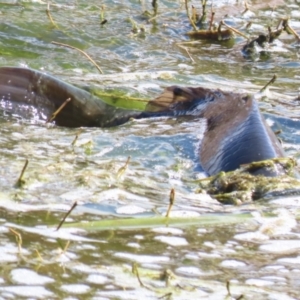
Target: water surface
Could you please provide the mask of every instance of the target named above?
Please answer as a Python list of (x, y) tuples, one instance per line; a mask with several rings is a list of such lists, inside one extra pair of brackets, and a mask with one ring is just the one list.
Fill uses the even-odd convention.
[[(0, 293), (2, 299), (155, 299), (172, 294), (172, 299), (224, 299), (229, 295), (225, 284), (230, 281), (230, 293), (235, 299), (242, 295), (247, 299), (299, 299), (300, 245), (298, 215), (300, 199), (297, 195), (242, 205), (238, 207), (222, 205), (207, 195), (196, 193), (198, 186), (195, 180), (204, 176), (198, 161), (198, 141), (204, 131), (200, 120), (166, 118), (132, 121), (117, 128), (83, 128), (75, 145), (71, 146), (79, 129), (61, 128), (20, 118), (3, 112), (0, 118), (1, 164), (0, 255), (1, 266)], [(240, 51), (246, 40), (240, 36), (229, 42), (200, 41), (186, 45), (188, 52), (177, 44), (189, 40), (185, 33), (192, 30), (182, 1), (158, 1), (158, 17), (151, 20), (142, 14), (145, 10), (153, 12), (151, 4), (143, 1), (57, 1), (50, 6), (53, 25), (46, 13), (46, 1), (0, 1), (1, 66), (22, 66), (41, 70), (82, 87), (104, 91), (119, 89), (128, 94), (151, 99), (169, 85), (198, 86), (256, 93), (276, 72), (278, 79), (270, 91), (261, 97), (260, 106), (270, 124), (282, 130), (280, 136), (287, 154), (298, 157), (300, 112), (298, 108), (299, 77), (299, 45), (293, 36), (284, 33), (264, 55), (259, 55), (253, 60), (244, 58)], [(176, 226), (124, 230), (86, 231), (74, 228), (63, 228), (56, 232), (50, 225), (57, 225), (66, 212), (76, 200), (78, 205), (66, 222), (86, 222), (131, 216), (144, 218), (166, 212), (171, 188), (176, 189), (176, 201), (172, 213), (189, 215), (214, 213), (214, 218), (220, 218), (220, 225)], [(242, 15), (243, 5), (234, 1), (218, 1), (217, 19), (226, 14), (225, 21), (252, 37), (267, 30), (267, 26), (276, 27), (280, 17), (291, 16), (290, 24), (296, 31), (300, 32), (299, 5), (296, 1), (248, 1), (251, 10)], [(102, 67), (103, 75), (83, 56), (74, 50), (51, 44), (52, 41), (68, 44), (86, 51)], [(20, 189), (13, 187), (27, 158), (30, 162), (25, 175), (25, 186)], [(251, 212), (254, 216), (233, 224), (223, 216)], [(129, 155), (132, 159), (124, 175), (118, 178), (118, 171), (125, 163)], [(134, 261), (138, 266), (142, 286), (131, 270)], [(130, 19), (135, 21), (138, 28), (144, 27), (145, 32), (133, 33)], [(101, 25), (101, 8), (103, 4), (106, 24)], [(250, 20), (253, 24), (247, 31), (243, 29)], [(195, 1), (194, 6), (200, 9), (200, 4)], [(161, 276), (167, 270), (169, 275)]]

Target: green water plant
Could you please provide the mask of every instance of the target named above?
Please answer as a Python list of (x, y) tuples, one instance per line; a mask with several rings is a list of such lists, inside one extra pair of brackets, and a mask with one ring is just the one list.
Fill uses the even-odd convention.
[(203, 215), (196, 217), (173, 217), (171, 216), (167, 217), (159, 215), (149, 217), (135, 218), (126, 218), (108, 219), (88, 222), (66, 223), (63, 224), (62, 227), (67, 228), (79, 228), (87, 230), (93, 230), (97, 231), (108, 230), (121, 230), (143, 228), (151, 228), (165, 226), (194, 226), (192, 225), (201, 226), (221, 226), (225, 224), (236, 224), (244, 222), (247, 220), (252, 218), (251, 214), (246, 213), (244, 214), (236, 214), (232, 215), (226, 214), (209, 214)]

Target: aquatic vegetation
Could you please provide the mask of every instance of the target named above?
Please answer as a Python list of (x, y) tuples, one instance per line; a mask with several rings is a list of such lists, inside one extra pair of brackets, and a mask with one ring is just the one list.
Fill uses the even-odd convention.
[[(82, 298), (135, 299), (153, 298), (192, 299), (297, 299), (299, 295), (299, 218), (298, 180), (287, 175), (278, 178), (281, 182), (249, 176), (239, 183), (245, 174), (239, 173), (228, 179), (216, 179), (215, 186), (203, 187), (203, 193), (197, 193), (203, 173), (199, 166), (199, 158), (195, 151), (204, 125), (190, 117), (131, 121), (117, 129), (88, 127), (75, 129), (46, 125), (47, 117), (41, 122), (5, 112), (1, 114), (0, 205), (1, 263), (4, 267), (1, 278), (0, 297), (15, 299), (25, 298), (52, 299)], [(52, 2), (50, 13), (57, 29), (46, 15), (47, 1), (7, 1), (1, 4), (1, 66), (9, 65), (36, 69), (79, 87), (113, 105), (131, 109), (144, 110), (149, 99), (154, 99), (166, 86), (204, 87), (211, 90), (221, 89), (228, 92), (251, 94), (258, 92), (273, 75), (277, 74), (277, 85), (265, 89), (258, 106), (275, 132), (281, 131), (282, 146), (289, 157), (299, 158), (299, 110), (297, 104), (299, 81), (298, 39), (291, 31), (299, 32), (299, 4), (292, 0), (250, 1), (247, 11), (241, 1), (213, 1), (214, 20), (220, 24), (221, 20), (248, 36), (250, 42), (261, 34), (272, 37), (262, 50), (268, 54), (258, 55), (254, 60), (242, 57), (241, 50), (248, 38), (236, 35), (229, 42), (214, 40), (190, 40), (186, 33), (192, 29), (181, 1), (156, 1), (156, 16), (152, 3), (144, 1), (64, 1)], [(219, 25), (210, 24), (211, 1), (207, 1), (206, 16), (201, 24), (197, 23), (203, 13), (198, 9), (204, 1), (190, 1), (196, 10), (191, 14), (197, 28), (215, 30)], [(231, 195), (230, 186), (239, 195), (231, 201), (240, 204), (242, 199), (250, 200), (236, 206), (220, 204), (213, 196), (226, 192)], [(105, 75), (100, 74), (86, 57), (66, 47), (53, 45), (52, 40), (83, 50), (99, 64)], [(25, 184), (20, 187), (14, 186), (27, 158), (30, 162), (23, 177)], [(145, 33), (134, 34), (129, 17), (136, 22), (138, 28), (145, 27)], [(290, 16), (286, 30), (276, 27), (279, 20)], [(176, 199), (166, 219), (172, 188)], [(72, 105), (73, 98), (57, 115), (55, 120), (63, 117), (63, 111)], [(65, 217), (65, 224), (56, 232), (57, 225)], [(71, 206), (77, 202), (76, 208), (66, 217)], [(253, 197), (263, 197), (262, 201), (252, 201)], [(285, 215), (278, 212), (278, 208), (287, 210)], [(258, 180), (265, 180), (265, 190)], [(127, 169), (125, 164), (130, 155), (131, 159)], [(51, 116), (58, 106), (46, 115)], [(62, 95), (62, 103), (69, 98)], [(264, 166), (272, 171), (272, 164)], [(260, 165), (252, 164), (252, 171)], [(257, 179), (252, 186), (247, 182)], [(119, 169), (123, 175), (117, 178)], [(145, 7), (150, 13), (144, 15)], [(277, 169), (283, 167), (276, 162)]]
[[(240, 169), (228, 173), (222, 172), (214, 176), (200, 180), (200, 187), (202, 189), (222, 203), (238, 205), (245, 202), (250, 202), (254, 200), (265, 199), (281, 195), (291, 195), (300, 194), (300, 181), (294, 177), (294, 168), (296, 164), (295, 160), (288, 158), (276, 158), (274, 159), (251, 163), (247, 165), (242, 165)], [(265, 168), (265, 167), (278, 174), (278, 176), (272, 177), (268, 177), (261, 175), (252, 175), (252, 173), (261, 168)], [(281, 175), (284, 171), (285, 175)]]

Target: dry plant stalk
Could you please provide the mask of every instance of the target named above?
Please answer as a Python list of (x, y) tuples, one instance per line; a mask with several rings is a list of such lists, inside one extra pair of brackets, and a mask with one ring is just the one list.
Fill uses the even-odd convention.
[(57, 232), (61, 227), (65, 221), (66, 219), (69, 215), (75, 208), (77, 206), (77, 202), (76, 200), (70, 209), (65, 215), (63, 219), (61, 221), (56, 229)]
[(55, 260), (58, 260), (62, 255), (66, 253), (68, 248), (69, 248), (70, 242), (70, 240), (68, 240), (64, 248), (62, 249), (61, 249), (60, 253), (56, 256)]
[(16, 239), (16, 240), (18, 247), (19, 254), (21, 254), (22, 248), (22, 238), (21, 234), (12, 228), (9, 228), (10, 232), (11, 232), (15, 235)]
[(38, 250), (39, 249), (35, 249), (35, 251), (37, 254), (38, 259), (40, 262), (44, 261), (41, 255)]
[(298, 41), (300, 41), (300, 37), (296, 31), (289, 25), (289, 20), (288, 18), (286, 19), (282, 19), (282, 25), (284, 29), (287, 33), (292, 34), (296, 37)]
[(48, 16), (51, 23), (56, 29), (60, 29), (59, 28), (55, 22), (54, 21), (51, 15), (50, 10), (50, 2), (47, 3), (47, 7), (46, 11), (47, 15)]
[(220, 23), (220, 25), (222, 25), (226, 27), (230, 30), (239, 35), (247, 39), (248, 41), (249, 39), (250, 38), (238, 30), (228, 25), (222, 20)]
[(165, 299), (165, 298), (169, 300), (171, 299), (173, 298), (171, 298), (173, 294), (171, 293), (173, 292), (170, 292), (158, 298), (159, 299)]
[(178, 43), (177, 46), (182, 49), (185, 50), (192, 62), (195, 63), (195, 61), (189, 52), (187, 47), (186, 47), (181, 44), (184, 44), (184, 42), (182, 43)]
[(128, 167), (131, 157), (129, 156), (127, 159), (127, 160), (124, 166), (119, 169), (117, 173), (117, 179), (118, 179), (124, 174)]
[(133, 263), (132, 266), (132, 272), (135, 276), (136, 275), (141, 287), (145, 287), (143, 283), (140, 278), (138, 270), (136, 263)]
[(76, 143), (80, 134), (82, 133), (83, 129), (81, 128), (77, 133), (72, 143), (70, 144), (73, 146), (75, 146)]
[(21, 187), (25, 184), (25, 180), (24, 182), (23, 177), (29, 162), (27, 158), (23, 167), (19, 177), (15, 185), (15, 187)]
[(185, 0), (185, 6), (188, 18), (195, 31), (196, 31), (198, 30), (189, 13), (188, 2), (188, 0)]
[(245, 0), (244, 4), (245, 8), (245, 10), (240, 14), (243, 15), (250, 10), (249, 7), (248, 2), (247, 4), (247, 0)]
[(175, 190), (173, 187), (170, 192), (169, 201), (169, 206), (166, 214), (166, 218), (168, 218), (170, 213), (175, 201)]
[(273, 84), (276, 80), (277, 79), (277, 75), (275, 73), (272, 78), (260, 91), (260, 93), (264, 92), (269, 86), (269, 85)]
[(53, 41), (50, 43), (57, 45), (65, 47), (79, 51), (81, 53), (88, 58), (88, 59), (98, 70), (102, 75), (103, 73), (103, 72), (99, 65), (84, 51), (80, 49), (67, 44), (60, 43), (58, 42)]
[(52, 122), (62, 110), (67, 104), (68, 103), (71, 101), (71, 98), (67, 98), (69, 99), (66, 99), (66, 101), (62, 103), (62, 105), (51, 115), (46, 122), (47, 123)]

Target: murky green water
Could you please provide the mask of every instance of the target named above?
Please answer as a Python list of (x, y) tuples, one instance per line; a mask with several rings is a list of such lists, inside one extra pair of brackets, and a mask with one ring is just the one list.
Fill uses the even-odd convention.
[[(184, 119), (159, 119), (132, 121), (120, 127), (107, 129), (91, 128), (82, 130), (75, 145), (71, 145), (79, 129), (60, 128), (25, 120), (3, 113), (0, 118), (0, 166), (0, 238), (0, 299), (159, 299), (226, 299), (230, 299), (225, 283), (229, 281), (232, 300), (242, 295), (247, 299), (299, 299), (300, 245), (298, 215), (300, 196), (279, 197), (267, 202), (258, 202), (237, 207), (222, 205), (205, 194), (197, 194), (195, 180), (204, 176), (198, 163), (197, 150), (198, 140), (202, 134), (200, 121)], [(253, 61), (243, 58), (240, 51), (246, 40), (238, 36), (233, 42), (203, 42), (186, 45), (190, 55), (177, 44), (189, 40), (185, 33), (191, 30), (182, 1), (159, 1), (158, 16), (150, 22), (142, 14), (144, 10), (152, 11), (151, 3), (135, 1), (56, 1), (50, 8), (56, 28), (50, 21), (46, 13), (47, 4), (42, 1), (0, 1), (1, 20), (0, 25), (0, 66), (23, 66), (43, 70), (64, 80), (83, 87), (105, 91), (117, 88), (129, 94), (152, 98), (166, 86), (177, 84), (256, 93), (276, 72), (278, 79), (260, 105), (269, 122), (283, 131), (280, 135), (287, 153), (298, 157), (300, 113), (296, 99), (299, 91), (299, 45), (292, 36), (284, 34), (270, 47), (269, 52)], [(176, 189), (176, 201), (171, 214), (204, 215), (215, 213), (210, 219), (219, 221), (220, 225), (209, 225), (207, 220), (197, 225), (103, 230), (85, 230), (73, 228), (62, 228), (57, 232), (51, 226), (59, 223), (65, 213), (76, 200), (79, 204), (66, 222), (87, 222), (131, 216), (146, 218), (167, 211), (170, 188)], [(241, 29), (251, 20), (253, 26), (246, 33), (254, 37), (268, 26), (275, 28), (280, 17), (291, 16), (290, 24), (296, 31), (300, 31), (299, 3), (295, 1), (262, 1), (249, 1), (251, 12), (241, 15), (244, 8), (239, 1), (214, 1), (218, 16), (228, 13), (226, 23)], [(74, 50), (50, 44), (53, 41), (68, 44), (86, 51), (103, 69), (104, 75), (100, 75), (92, 64), (82, 55)], [(25, 175), (26, 185), (20, 189), (13, 187), (27, 158), (30, 162)], [(133, 34), (129, 17), (145, 29), (145, 33)], [(129, 155), (132, 159), (124, 175), (118, 178), (118, 171), (125, 163)], [(131, 270), (133, 262), (137, 263), (142, 286)], [(103, 4), (107, 23), (101, 26), (100, 9)], [(166, 269), (174, 274), (161, 276)], [(231, 222), (233, 216), (237, 216), (235, 223)]]

